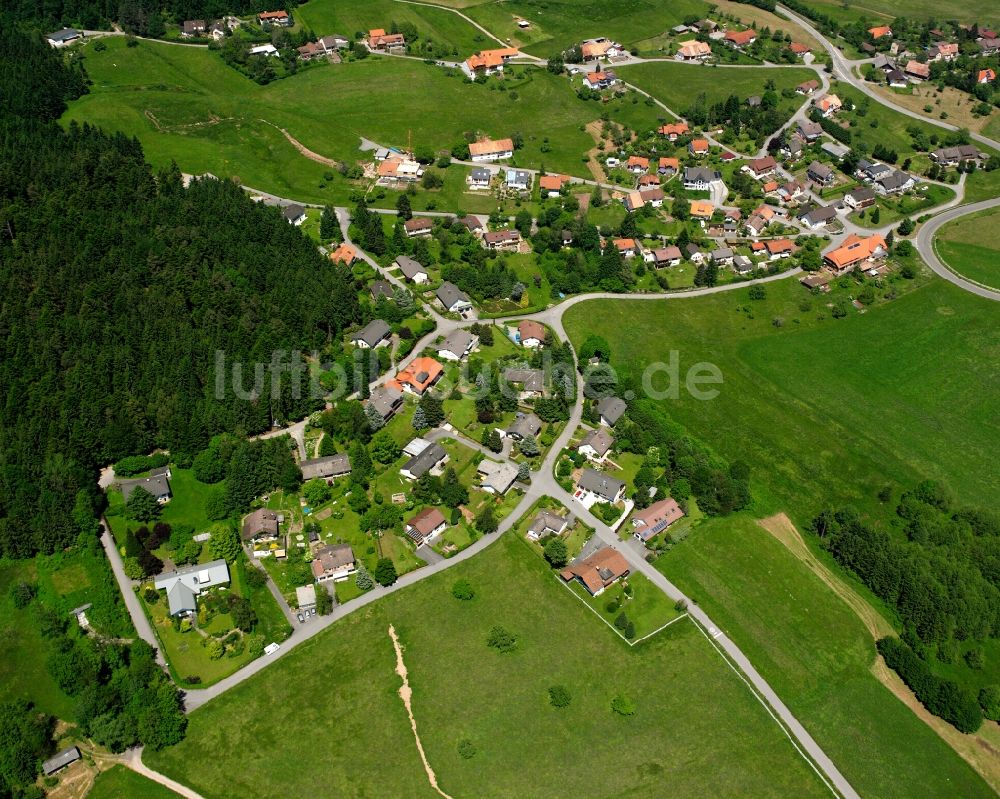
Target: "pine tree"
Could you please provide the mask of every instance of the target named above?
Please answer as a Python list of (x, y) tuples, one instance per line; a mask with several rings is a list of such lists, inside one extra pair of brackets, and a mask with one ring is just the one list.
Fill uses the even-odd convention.
[(372, 431), (378, 431), (384, 426), (385, 421), (372, 403), (369, 402), (365, 404), (364, 409), (365, 416)]
[(412, 426), (418, 432), (426, 429), (431, 426), (427, 421), (426, 416), (422, 407), (418, 406), (412, 419)]
[(355, 582), (358, 588), (364, 591), (370, 590), (373, 586), (373, 582), (371, 577), (363, 563), (359, 561), (357, 565), (357, 570)]
[(320, 236), (322, 240), (327, 241), (338, 238), (339, 230), (339, 226), (335, 211), (332, 206), (325, 206), (322, 212), (320, 220)]
[(399, 217), (404, 220), (409, 220), (413, 217), (409, 197), (404, 193), (399, 196), (396, 203), (396, 207)]

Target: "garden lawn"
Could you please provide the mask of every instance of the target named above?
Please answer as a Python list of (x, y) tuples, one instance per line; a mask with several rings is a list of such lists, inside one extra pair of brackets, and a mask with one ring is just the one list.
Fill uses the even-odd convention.
[[(767, 80), (774, 80), (778, 95), (785, 88), (792, 88), (815, 76), (814, 70), (801, 67), (794, 67), (778, 69), (760, 68), (731, 68), (704, 66), (697, 67), (671, 61), (654, 62), (615, 68), (622, 79), (644, 90), (667, 105), (673, 112), (683, 115), (700, 94), (705, 94), (708, 105), (724, 101), (732, 94), (742, 99), (763, 93)], [(787, 112), (789, 117), (804, 99), (796, 95), (794, 100), (779, 99), (779, 108)]]
[(576, 347), (592, 332), (608, 339), (615, 368), (639, 376), (648, 364), (666, 361), (671, 350), (679, 351), (681, 383), (688, 368), (701, 360), (717, 364), (724, 378), (717, 399), (699, 402), (682, 389), (678, 399), (659, 404), (664, 411), (721, 454), (750, 464), (755, 505), (762, 515), (785, 510), (802, 527), (823, 507), (852, 503), (863, 511), (877, 509), (876, 493), (887, 484), (906, 488), (927, 477), (944, 482), (962, 503), (1000, 509), (1000, 472), (982, 468), (1000, 447), (1000, 423), (994, 410), (1000, 382), (1000, 306), (935, 279), (888, 303), (834, 321), (825, 303), (851, 290), (838, 288), (834, 294), (815, 299), (793, 279), (767, 285), (767, 300), (748, 300), (748, 291), (738, 290), (712, 297), (666, 302), (592, 301), (573, 306), (563, 319)]
[(988, 6), (973, 6), (963, 0), (912, 0), (903, 7), (899, 5), (898, 0), (865, 0), (863, 5), (846, 4), (838, 0), (807, 0), (806, 4), (827, 15), (837, 19), (841, 18), (836, 12), (840, 11), (847, 15), (849, 19), (865, 19), (882, 24), (903, 12), (907, 18), (922, 19), (952, 19), (969, 23), (977, 22), (981, 27), (991, 23), (995, 25), (1000, 24), (1000, 13)]
[(993, 235), (988, 235), (1000, 222), (1000, 211), (993, 210), (987, 212), (961, 218), (946, 225), (938, 233), (934, 245), (940, 258), (955, 272), (973, 281), (996, 288), (1000, 286), (1000, 244)]
[[(87, 121), (140, 138), (149, 160), (158, 167), (176, 161), (184, 172), (238, 178), (245, 184), (283, 196), (311, 202), (348, 202), (352, 185), (332, 169), (301, 156), (279, 131), (282, 127), (312, 151), (353, 164), (363, 158), (358, 149), (361, 136), (386, 145), (406, 146), (411, 137), (413, 145), (448, 150), (470, 130), (500, 138), (520, 131), (525, 143), (514, 159), (515, 165), (541, 167), (586, 176), (581, 159), (594, 143), (582, 127), (604, 113), (631, 128), (651, 128), (657, 123), (657, 109), (625, 98), (600, 106), (577, 99), (564, 79), (541, 69), (509, 68), (502, 83), (470, 84), (440, 68), (409, 59), (371, 57), (361, 61), (306, 70), (295, 76), (261, 87), (225, 65), (218, 54), (200, 49), (145, 42), (128, 49), (121, 37), (112, 37), (102, 53), (86, 47), (86, 65), (93, 82), (91, 92), (71, 107), (64, 121)], [(386, 203), (393, 206), (396, 195), (386, 196)]]
[(872, 218), (872, 208), (867, 209), (864, 218), (860, 218), (858, 213), (851, 214), (850, 219), (860, 226), (876, 228), (895, 223), (903, 218), (954, 200), (955, 194), (953, 189), (935, 184), (923, 183), (915, 192), (896, 197), (887, 197), (879, 196), (876, 201), (879, 212), (879, 220), (876, 224)]
[(646, 577), (638, 572), (627, 577), (627, 583), (633, 593), (631, 597), (625, 595), (625, 583), (617, 583), (603, 592), (600, 596), (594, 597), (576, 580), (566, 585), (571, 591), (589, 606), (613, 628), (620, 614), (625, 614), (626, 618), (634, 623), (635, 631), (634, 642), (657, 631), (680, 616), (680, 611), (676, 610), (670, 599)]
[(658, 560), (656, 566), (702, 607), (736, 643), (861, 795), (905, 799), (946, 796), (985, 797), (993, 793), (972, 769), (870, 673), (876, 653), (872, 637), (852, 609), (780, 543), (744, 513), (734, 517), (705, 521), (692, 536)]
[[(550, 570), (516, 537), (507, 536), (474, 558), (347, 617), (251, 679), (192, 714), (186, 740), (174, 748), (146, 755), (147, 764), (185, 783), (209, 799), (232, 796), (432, 796), (398, 692), (394, 652), (386, 630), (393, 624), (402, 642), (417, 723), (424, 749), (443, 789), (454, 796), (662, 796), (665, 783), (674, 797), (783, 795), (826, 797), (829, 792), (789, 743), (785, 735), (691, 622), (678, 622), (640, 647), (629, 648), (551, 577)], [(500, 623), (518, 637), (517, 651), (503, 655), (485, 646), (488, 630)], [(551, 708), (546, 691), (554, 684), (563, 684), (573, 697), (569, 708)], [(611, 712), (611, 699), (620, 693), (635, 699), (636, 714), (624, 718)], [(477, 593), (466, 603), (451, 596), (451, 584), (465, 577)], [(301, 730), (320, 732), (310, 738), (309, 757), (302, 757)], [(476, 752), (469, 760), (458, 755), (458, 744), (467, 739)], [(303, 680), (322, 684), (322, 690), (302, 691)], [(246, 758), (247, 751), (266, 752), (266, 756)]]
[(87, 799), (177, 799), (178, 795), (171, 790), (121, 765), (114, 765), (109, 769), (100, 773), (96, 778), (94, 783), (87, 795)]

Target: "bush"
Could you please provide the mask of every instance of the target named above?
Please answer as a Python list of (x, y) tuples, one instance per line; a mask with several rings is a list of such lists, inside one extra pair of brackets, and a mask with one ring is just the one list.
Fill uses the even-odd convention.
[(254, 589), (260, 589), (265, 587), (267, 583), (267, 576), (261, 569), (251, 566), (245, 570), (248, 586)]
[(561, 685), (553, 685), (548, 690), (550, 704), (554, 707), (559, 708), (567, 707), (571, 701), (571, 696), (567, 688)]
[(147, 604), (152, 605), (156, 604), (159, 600), (159, 592), (151, 587), (147, 587), (143, 593), (143, 597)]
[(472, 600), (475, 596), (475, 592), (471, 584), (466, 579), (460, 579), (453, 584), (451, 591), (452, 595), (456, 598), (465, 601)]
[(373, 577), (381, 586), (389, 586), (396, 582), (398, 576), (393, 561), (389, 558), (380, 558), (377, 562)]
[(544, 556), (551, 566), (555, 568), (560, 568), (566, 565), (568, 558), (568, 551), (566, 543), (558, 537), (554, 537), (545, 544), (544, 551)]
[(471, 740), (468, 739), (464, 739), (458, 743), (458, 752), (463, 759), (471, 759), (477, 753), (477, 749)]
[(35, 597), (37, 592), (34, 585), (24, 582), (21, 582), (11, 585), (10, 591), (10, 595), (15, 608), (22, 609), (28, 606)]
[(487, 640), (487, 644), (501, 653), (508, 653), (516, 650), (517, 642), (515, 636), (503, 627), (496, 624), (490, 631)]
[(169, 455), (165, 454), (156, 454), (148, 456), (131, 456), (123, 458), (114, 464), (113, 468), (116, 477), (132, 477), (150, 470), (168, 465), (170, 461)]
[(993, 685), (982, 688), (979, 693), (978, 698), (983, 713), (985, 717), (991, 720), (996, 721), (1000, 720), (1000, 687)]
[(635, 703), (632, 699), (620, 694), (613, 698), (611, 705), (613, 712), (623, 716), (631, 716), (635, 714), (637, 708)]

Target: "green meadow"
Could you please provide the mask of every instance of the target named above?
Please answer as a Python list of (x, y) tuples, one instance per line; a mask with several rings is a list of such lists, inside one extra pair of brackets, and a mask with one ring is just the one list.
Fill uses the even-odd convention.
[(575, 346), (592, 332), (610, 341), (614, 366), (637, 375), (672, 350), (679, 351), (682, 371), (700, 360), (717, 364), (725, 380), (716, 399), (700, 402), (682, 390), (678, 399), (664, 403), (663, 410), (729, 459), (746, 461), (752, 468), (756, 510), (762, 515), (785, 510), (801, 527), (822, 507), (851, 502), (863, 510), (877, 506), (876, 494), (886, 485), (901, 487), (929, 478), (945, 482), (961, 502), (993, 510), (1000, 508), (1000, 474), (982, 465), (993, 462), (1000, 440), (995, 400), (1000, 386), (1000, 307), (936, 279), (861, 315), (852, 308), (846, 319), (832, 319), (825, 296), (812, 297), (795, 279), (768, 284), (766, 300), (750, 300), (746, 290), (674, 302), (591, 301), (570, 308), (564, 320)]
[(1000, 243), (992, 236), (983, 234), (994, 230), (1000, 221), (1000, 212), (994, 210), (961, 218), (946, 225), (939, 231), (935, 241), (935, 247), (940, 258), (957, 273), (973, 281), (995, 288), (1000, 287)]
[(129, 49), (121, 38), (111, 38), (102, 53), (86, 47), (85, 65), (93, 82), (90, 93), (72, 105), (63, 122), (88, 122), (138, 138), (154, 166), (176, 162), (184, 172), (239, 178), (242, 183), (281, 195), (314, 202), (345, 201), (353, 186), (329, 167), (305, 158), (283, 137), (282, 128), (315, 153), (352, 164), (364, 159), (359, 147), (362, 137), (390, 146), (412, 145), (448, 150), (470, 132), (501, 138), (520, 132), (525, 142), (512, 164), (587, 176), (582, 155), (594, 145), (583, 126), (605, 113), (630, 128), (651, 128), (657, 123), (658, 109), (626, 97), (604, 105), (578, 100), (564, 79), (537, 68), (513, 67), (504, 80), (471, 85), (452, 72), (414, 60), (374, 57), (339, 65), (321, 64), (262, 87), (225, 65), (218, 54), (200, 49), (145, 42)]
[(177, 795), (171, 790), (121, 765), (116, 765), (106, 771), (101, 772), (97, 777), (91, 789), (87, 795), (88, 799), (177, 799)]
[[(570, 795), (660, 797), (668, 784), (671, 796), (829, 796), (828, 790), (756, 699), (691, 621), (683, 619), (638, 646), (630, 647), (553, 578), (551, 571), (524, 541), (509, 535), (472, 559), (349, 616), (254, 677), (192, 714), (186, 739), (176, 747), (144, 756), (149, 765), (192, 787), (208, 799), (233, 796), (434, 796), (419, 760), (402, 702), (388, 627), (392, 623), (402, 642), (418, 732), (442, 789), (456, 797), (563, 796)], [(500, 624), (516, 636), (517, 649), (504, 655), (486, 646), (488, 632)], [(461, 577), (469, 581), (477, 594), (471, 601), (456, 600), (449, 589)], [(563, 685), (572, 697), (568, 707), (551, 707), (547, 689)], [(620, 695), (634, 701), (634, 715), (613, 713), (611, 701)]]
[[(906, 799), (949, 796), (982, 797), (993, 795), (988, 786), (942, 739), (878, 681), (869, 669), (877, 657), (872, 637), (853, 610), (779, 542), (744, 513), (732, 518), (708, 520), (696, 532), (657, 561), (657, 567), (702, 606), (737, 644), (861, 795)], [(862, 595), (868, 594), (862, 586), (850, 581)]]

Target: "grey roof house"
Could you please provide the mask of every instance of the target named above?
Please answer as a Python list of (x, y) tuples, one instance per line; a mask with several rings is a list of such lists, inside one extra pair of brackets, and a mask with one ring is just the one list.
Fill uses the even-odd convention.
[(395, 262), (406, 279), (415, 283), (422, 283), (427, 282), (429, 276), (427, 270), (417, 261), (405, 255), (401, 255), (396, 258)]
[(437, 355), (446, 360), (460, 361), (469, 355), (478, 343), (478, 338), (465, 330), (455, 330), (444, 339), (438, 346)]
[(403, 401), (403, 396), (401, 392), (391, 387), (381, 386), (373, 390), (367, 404), (372, 405), (384, 421), (394, 415), (402, 405)]
[(346, 452), (333, 455), (306, 460), (299, 464), (304, 480), (309, 480), (317, 478), (326, 479), (340, 477), (351, 473), (351, 465), (349, 456)]
[(584, 469), (577, 485), (578, 489), (591, 494), (599, 501), (615, 503), (623, 496), (625, 488), (624, 482), (601, 472), (590, 468)]
[(448, 282), (443, 282), (436, 292), (437, 299), (439, 300), (446, 311), (459, 313), (472, 308), (472, 304), (468, 296), (452, 283)]
[(286, 221), (290, 224), (297, 226), (301, 225), (306, 219), (306, 214), (305, 209), (302, 205), (296, 204), (290, 204), (282, 207), (282, 215)]
[(161, 504), (169, 501), (172, 496), (168, 480), (169, 474), (169, 469), (154, 471), (147, 477), (119, 481), (119, 486), (125, 501), (127, 502), (134, 490), (140, 487), (149, 492)]
[(612, 428), (620, 419), (627, 409), (627, 405), (622, 399), (615, 397), (606, 397), (597, 402), (597, 411), (600, 416), (601, 424)]
[(444, 463), (449, 458), (446, 450), (438, 443), (432, 443), (407, 461), (400, 470), (401, 474), (408, 479), (415, 480)]
[(511, 424), (504, 432), (504, 434), (518, 440), (528, 436), (535, 437), (540, 433), (542, 425), (541, 421), (534, 413), (518, 413), (515, 419)]
[(192, 565), (172, 572), (162, 574), (154, 579), (154, 588), (166, 590), (170, 614), (175, 615), (197, 611), (197, 598), (203, 590), (230, 582), (230, 575), (226, 560), (220, 559), (205, 563)]
[(360, 330), (354, 333), (351, 337), (351, 341), (357, 346), (363, 348), (374, 348), (384, 343), (387, 343), (391, 335), (391, 330), (389, 325), (384, 320), (376, 319), (370, 322)]

